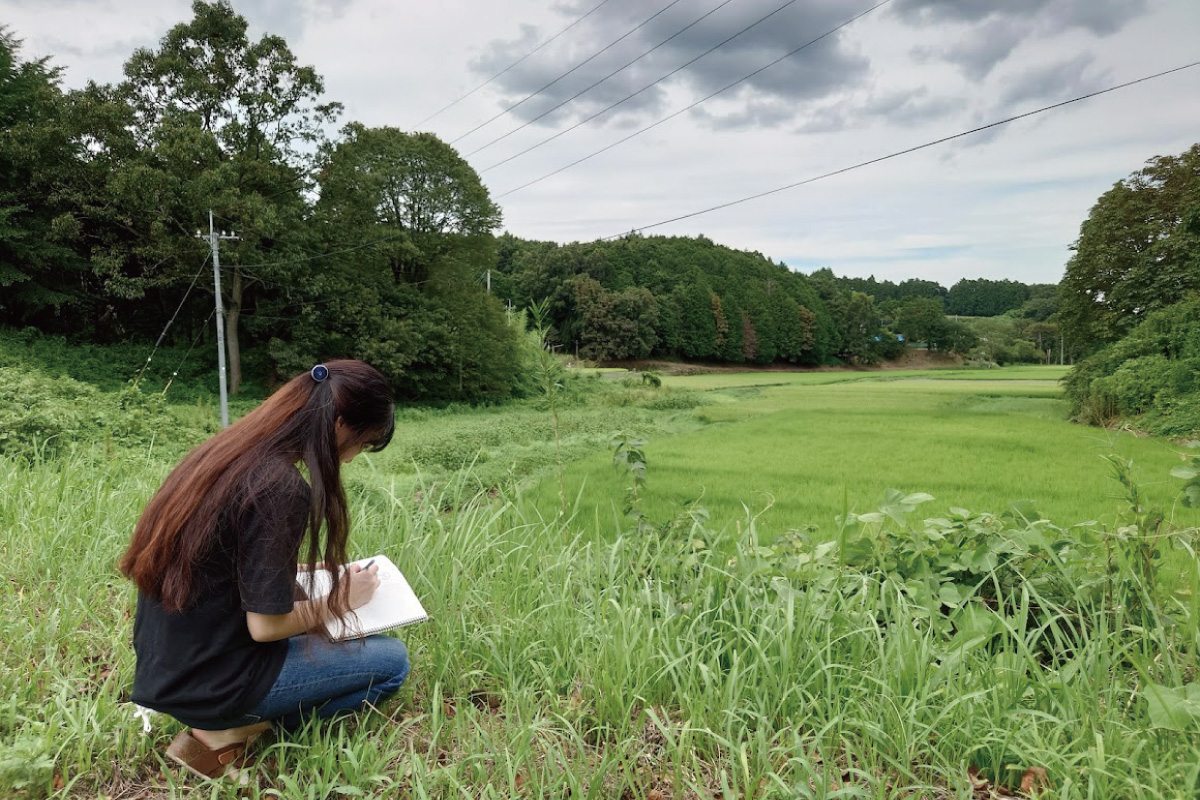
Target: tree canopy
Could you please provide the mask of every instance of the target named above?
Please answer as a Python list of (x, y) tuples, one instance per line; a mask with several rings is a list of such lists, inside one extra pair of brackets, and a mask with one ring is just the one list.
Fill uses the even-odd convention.
[(1062, 283), (1062, 323), (1069, 338), (1090, 349), (1118, 340), (1156, 310), (1173, 305), (1200, 288), (1200, 227), (1193, 221), (1200, 218), (1200, 143), (1177, 156), (1161, 156), (1151, 159), (1143, 169), (1120, 181), (1100, 197), (1083, 223)]

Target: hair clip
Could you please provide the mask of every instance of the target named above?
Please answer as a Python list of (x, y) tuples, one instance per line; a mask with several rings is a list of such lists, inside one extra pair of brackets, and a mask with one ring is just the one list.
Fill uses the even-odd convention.
[(323, 364), (318, 364), (311, 369), (310, 374), (314, 381), (319, 383), (324, 381), (329, 375), (329, 369)]

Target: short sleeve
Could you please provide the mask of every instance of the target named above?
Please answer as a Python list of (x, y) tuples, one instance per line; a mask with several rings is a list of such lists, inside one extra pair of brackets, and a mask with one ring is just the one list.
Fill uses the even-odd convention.
[(242, 610), (263, 614), (286, 614), (293, 610), (297, 555), (307, 527), (309, 508), (309, 488), (297, 472), (294, 481), (289, 481), (272, 490), (263, 492), (250, 503), (238, 522), (237, 580)]

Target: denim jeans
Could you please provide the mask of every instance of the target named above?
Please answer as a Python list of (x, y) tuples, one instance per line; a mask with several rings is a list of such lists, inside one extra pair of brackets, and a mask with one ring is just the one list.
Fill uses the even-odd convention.
[(399, 691), (411, 668), (405, 646), (399, 639), (381, 635), (342, 642), (327, 642), (317, 636), (303, 635), (289, 639), (286, 660), (276, 681), (265, 697), (242, 717), (223, 720), (180, 721), (193, 727), (211, 730), (238, 727), (267, 721), (286, 729), (299, 726), (308, 715), (327, 717), (357, 710), (368, 704), (375, 705)]

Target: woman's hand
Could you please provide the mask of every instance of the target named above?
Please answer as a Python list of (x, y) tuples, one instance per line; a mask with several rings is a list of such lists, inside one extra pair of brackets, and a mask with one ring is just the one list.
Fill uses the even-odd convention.
[(380, 584), (378, 576), (378, 567), (373, 565), (364, 570), (359, 565), (351, 565), (343, 578), (348, 581), (348, 605), (351, 610), (358, 609), (370, 601)]

